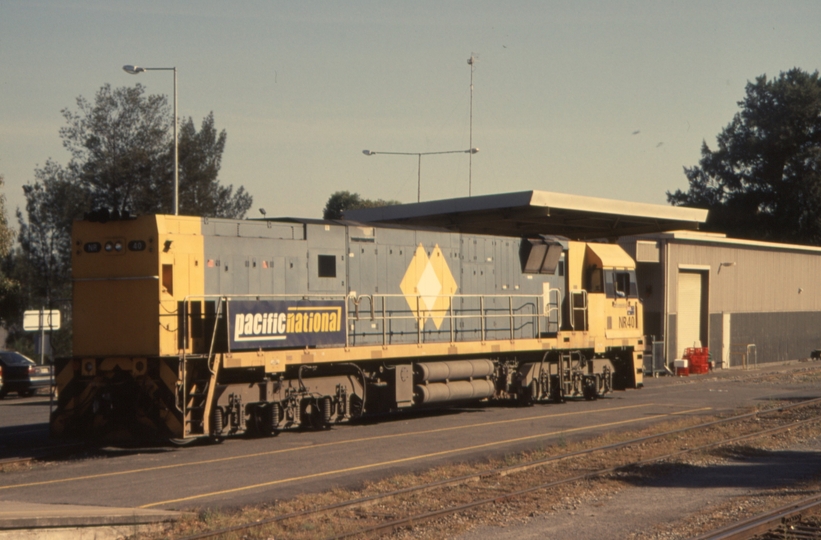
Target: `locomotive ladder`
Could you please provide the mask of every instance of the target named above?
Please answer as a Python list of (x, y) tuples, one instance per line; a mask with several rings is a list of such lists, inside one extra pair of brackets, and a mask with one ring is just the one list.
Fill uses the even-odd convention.
[(201, 369), (193, 368), (191, 372), (192, 381), (188, 390), (185, 405), (185, 431), (184, 435), (189, 435), (204, 434), (204, 422), (206, 415), (206, 406), (210, 380), (202, 377)]
[[(184, 408), (183, 413), (185, 422), (184, 436), (193, 435), (207, 435), (210, 431), (210, 417), (209, 412), (212, 407), (219, 369), (221, 362), (216, 360), (216, 355), (214, 351), (219, 318), (221, 314), (223, 303), (221, 299), (217, 304), (214, 328), (208, 355), (205, 359), (187, 359), (183, 355), (183, 386), (186, 390), (183, 398)], [(197, 363), (188, 373), (189, 363)], [(188, 382), (189, 378), (191, 381), (190, 388)]]
[(558, 373), (558, 381), (562, 396), (577, 395), (583, 390), (584, 364), (584, 358), (580, 351), (571, 350), (562, 352), (559, 356)]

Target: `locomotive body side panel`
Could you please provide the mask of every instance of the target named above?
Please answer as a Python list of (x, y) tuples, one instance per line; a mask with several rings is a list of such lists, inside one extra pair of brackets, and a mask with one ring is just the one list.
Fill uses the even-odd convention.
[[(77, 222), (74, 234), (75, 356), (59, 363), (60, 400), (51, 421), (55, 432), (91, 432), (101, 426), (121, 424), (128, 414), (131, 425), (152, 426), (168, 437), (218, 436), (249, 430), (267, 434), (284, 426), (325, 425), (371, 412), (475, 399), (561, 400), (566, 396), (598, 397), (610, 391), (615, 380), (623, 387), (640, 386), (641, 306), (635, 281), (635, 263), (617, 246), (568, 241), (551, 237), (528, 239), (326, 221), (254, 221), (147, 215), (137, 219), (106, 223)], [(112, 385), (128, 391), (115, 395), (105, 389)], [(98, 411), (121, 411), (110, 418)], [(446, 369), (448, 375), (429, 375)]]

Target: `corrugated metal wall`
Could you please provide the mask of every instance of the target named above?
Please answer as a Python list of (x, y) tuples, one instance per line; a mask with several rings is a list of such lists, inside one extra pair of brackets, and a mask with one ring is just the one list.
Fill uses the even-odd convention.
[[(710, 267), (709, 312), (714, 313), (728, 312), (737, 313), (798, 312), (821, 311), (821, 253), (804, 253), (758, 248), (675, 242), (669, 244), (668, 291), (675, 291), (677, 287), (677, 271), (683, 265), (704, 265)], [(668, 301), (668, 314), (677, 312), (676, 297), (670, 293)]]
[[(726, 356), (731, 368), (738, 366), (749, 345), (755, 345), (755, 362), (764, 363), (809, 357), (811, 349), (821, 347), (821, 328), (818, 324), (821, 319), (821, 253), (786, 250), (761, 246), (722, 245), (716, 243), (673, 240), (667, 244), (669, 265), (667, 269), (667, 326), (666, 347), (669, 360), (679, 353), (676, 319), (679, 314), (678, 281), (682, 269), (703, 268), (709, 273), (708, 307), (710, 324), (707, 342), (716, 361)], [(726, 337), (723, 317), (729, 317)], [(661, 265), (652, 265), (656, 272), (662, 273)]]

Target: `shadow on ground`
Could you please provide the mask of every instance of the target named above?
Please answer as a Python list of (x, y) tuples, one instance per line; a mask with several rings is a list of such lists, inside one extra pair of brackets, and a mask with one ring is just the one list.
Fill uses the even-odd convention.
[(769, 451), (744, 446), (725, 449), (718, 449), (710, 454), (721, 459), (723, 463), (703, 465), (659, 463), (627, 468), (618, 472), (619, 479), (635, 486), (703, 489), (724, 488), (768, 489), (810, 480), (821, 475), (821, 451)]

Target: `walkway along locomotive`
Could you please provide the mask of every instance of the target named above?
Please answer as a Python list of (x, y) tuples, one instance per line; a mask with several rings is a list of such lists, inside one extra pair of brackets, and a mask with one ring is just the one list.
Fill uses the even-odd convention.
[(568, 241), (557, 237), (518, 238), (457, 233), (445, 230), (318, 220), (235, 220), (155, 215), (111, 221), (76, 221), (73, 232), (73, 357), (57, 359), (55, 372), (60, 397), (50, 420), (53, 435), (89, 437), (127, 433), (184, 440), (244, 433), (271, 434), (292, 427), (323, 427), (365, 414), (490, 399), (515, 399), (522, 403), (578, 397), (594, 399), (615, 389), (642, 385), (642, 306), (637, 294), (634, 261), (617, 245)]

